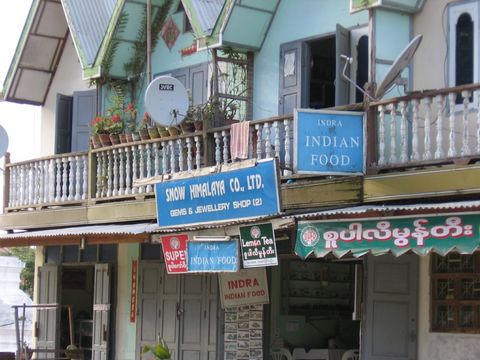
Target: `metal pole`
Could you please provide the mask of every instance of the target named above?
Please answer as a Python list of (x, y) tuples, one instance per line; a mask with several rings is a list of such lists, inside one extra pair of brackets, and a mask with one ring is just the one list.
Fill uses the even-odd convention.
[[(24, 303), (22, 307), (23, 311), (22, 312), (22, 323), (21, 336), (21, 340), (22, 348), (24, 345), (24, 334), (25, 328), (24, 330), (25, 324), (26, 308), (26, 304)], [(24, 349), (24, 357), (26, 354), (26, 349)]]
[(15, 313), (14, 311), (15, 323), (16, 336), (17, 344), (17, 348), (16, 359), (19, 360), (20, 360), (22, 350), (22, 346), (20, 342), (19, 326), (18, 309), (17, 307), (14, 307)]
[(147, 0), (147, 17), (146, 22), (147, 30), (146, 28), (147, 34), (146, 32), (147, 48), (147, 79), (149, 84), (151, 81), (151, 7), (152, 5), (151, 0)]

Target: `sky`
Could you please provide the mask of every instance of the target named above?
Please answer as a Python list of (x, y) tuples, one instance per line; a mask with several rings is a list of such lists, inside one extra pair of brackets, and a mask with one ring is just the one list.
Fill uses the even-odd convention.
[[(6, 102), (0, 102), (0, 125), (4, 127), (7, 132), (9, 139), (8, 151), (11, 155), (11, 162), (16, 162), (28, 159), (39, 157), (40, 133), (39, 135), (40, 121), (40, 108), (32, 106), (15, 104)], [(4, 80), (12, 59), (31, 4), (33, 0), (21, 0), (9, 1), (1, 0), (0, 5), (0, 87), (3, 87)], [(2, 156), (0, 159), (0, 168), (4, 168), (4, 160)], [(2, 171), (0, 171), (0, 176), (3, 177)]]

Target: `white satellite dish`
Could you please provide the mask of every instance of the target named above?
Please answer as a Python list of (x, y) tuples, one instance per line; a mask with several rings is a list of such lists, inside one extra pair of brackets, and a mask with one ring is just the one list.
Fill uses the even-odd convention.
[(5, 129), (0, 125), (0, 157), (3, 157), (8, 149), (9, 141), (8, 135)]
[(180, 81), (170, 76), (161, 76), (154, 79), (148, 86), (145, 95), (145, 106), (150, 115), (155, 122), (163, 126), (169, 126), (179, 124), (183, 119), (188, 109), (189, 103), (187, 91)]
[(384, 78), (377, 88), (375, 95), (375, 99), (381, 99), (385, 94), (394, 84), (400, 74), (412, 59), (416, 51), (422, 40), (423, 35), (417, 35), (406, 47), (397, 58), (387, 72)]

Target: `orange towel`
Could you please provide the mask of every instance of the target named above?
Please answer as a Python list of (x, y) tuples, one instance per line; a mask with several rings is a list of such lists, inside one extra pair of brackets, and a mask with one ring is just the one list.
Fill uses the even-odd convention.
[(249, 131), (250, 121), (243, 121), (231, 125), (230, 136), (230, 152), (232, 161), (239, 159), (248, 159), (249, 135)]

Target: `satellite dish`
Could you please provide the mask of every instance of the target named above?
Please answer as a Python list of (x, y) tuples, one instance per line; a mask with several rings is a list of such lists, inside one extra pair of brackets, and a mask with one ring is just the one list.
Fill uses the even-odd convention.
[(5, 129), (0, 125), (0, 157), (3, 157), (8, 149), (9, 141), (8, 135)]
[(150, 115), (155, 122), (165, 127), (180, 123), (183, 119), (188, 109), (189, 103), (187, 91), (180, 81), (170, 76), (161, 76), (154, 79), (148, 86), (144, 97), (145, 106)]
[(411, 60), (421, 42), (423, 35), (417, 35), (406, 47), (402, 52), (397, 58), (387, 72), (384, 78), (377, 88), (375, 95), (375, 99), (381, 99), (394, 83), (399, 75), (408, 64)]

